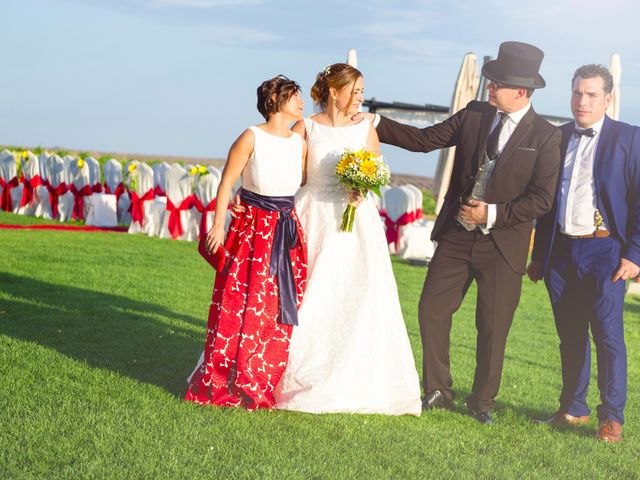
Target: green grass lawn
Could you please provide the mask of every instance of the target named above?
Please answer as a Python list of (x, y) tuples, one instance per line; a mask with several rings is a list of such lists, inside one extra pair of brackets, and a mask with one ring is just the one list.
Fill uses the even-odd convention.
[[(556, 409), (560, 383), (558, 343), (544, 286), (527, 282), (508, 342), (503, 382), (493, 426), (482, 426), (467, 416), (461, 400), (453, 412), (425, 412), (420, 418), (371, 415), (323, 415), (202, 407), (182, 401), (186, 379), (201, 351), (214, 272), (198, 256), (194, 244), (113, 233), (81, 233), (52, 231), (0, 230), (0, 381), (0, 478), (190, 478), (225, 479), (286, 478), (410, 478), (640, 478), (639, 358), (640, 298), (628, 298), (624, 314), (629, 355), (629, 395), (624, 443), (616, 446), (595, 441), (596, 414), (586, 427), (563, 429), (534, 425), (531, 419), (549, 416)], [(464, 399), (471, 387), (475, 355), (474, 294), (472, 290), (453, 322), (451, 358), (457, 398)], [(425, 269), (393, 261), (402, 306), (416, 361), (421, 355), (416, 312)], [(42, 223), (2, 213), (0, 223)], [(594, 409), (598, 401), (594, 365), (590, 403)]]

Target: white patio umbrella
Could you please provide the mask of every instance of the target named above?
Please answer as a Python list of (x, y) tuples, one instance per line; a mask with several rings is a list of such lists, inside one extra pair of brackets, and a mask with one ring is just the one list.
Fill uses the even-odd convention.
[[(477, 63), (476, 55), (472, 53), (466, 53), (463, 59), (453, 95), (449, 113), (451, 116), (467, 105), (467, 103), (476, 98), (479, 82), (476, 63)], [(438, 214), (443, 203), (445, 195), (448, 189), (454, 160), (455, 148), (453, 147), (441, 151), (434, 181), (435, 193), (437, 197), (435, 211)]]
[[(357, 69), (358, 67), (357, 57), (357, 53), (355, 49), (351, 49), (348, 51), (347, 58), (347, 64)], [(362, 104), (359, 108), (359, 111), (362, 111)]]
[(613, 85), (612, 98), (606, 112), (609, 117), (615, 120), (619, 120), (620, 100), (620, 91), (621, 69), (620, 54), (612, 54), (609, 68), (613, 78)]
[(357, 53), (355, 49), (350, 49), (348, 52), (347, 59), (347, 63), (353, 67), (358, 69), (357, 54)]

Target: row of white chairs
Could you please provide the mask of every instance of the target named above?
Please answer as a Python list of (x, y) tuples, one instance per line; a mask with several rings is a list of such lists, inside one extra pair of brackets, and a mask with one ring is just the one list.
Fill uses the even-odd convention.
[[(6, 150), (0, 153), (1, 208), (23, 215), (31, 215), (65, 222), (73, 219), (82, 220), (88, 225), (104, 226), (129, 225), (128, 233), (142, 233), (147, 235), (193, 241), (212, 224), (217, 190), (221, 177), (221, 171), (212, 166), (198, 169), (197, 175), (192, 174), (179, 164), (159, 163), (151, 165), (133, 160), (123, 165), (115, 159), (105, 161), (102, 176), (99, 162), (92, 157), (80, 158), (43, 153), (37, 156), (30, 152), (25, 152), (17, 156)], [(422, 220), (422, 192), (412, 184), (399, 187), (382, 187), (383, 199), (371, 194), (385, 225), (390, 252), (404, 258), (431, 258), (434, 248), (428, 237), (434, 222)], [(23, 180), (18, 179), (18, 162), (21, 167)]]
[[(129, 233), (143, 233), (153, 236), (191, 240), (197, 239), (201, 229), (211, 225), (217, 189), (222, 173), (213, 166), (198, 168), (195, 174), (178, 164), (159, 163), (152, 166), (133, 160), (125, 164), (124, 169), (119, 161), (111, 159), (104, 164), (104, 183), (101, 182), (100, 163), (92, 157), (82, 159), (69, 156), (62, 157), (44, 153), (36, 156), (29, 151), (16, 157), (11, 151), (0, 151), (1, 209), (19, 214), (36, 216), (63, 221), (81, 220), (90, 225), (111, 227), (120, 224), (129, 225)], [(18, 164), (22, 169), (18, 179)]]

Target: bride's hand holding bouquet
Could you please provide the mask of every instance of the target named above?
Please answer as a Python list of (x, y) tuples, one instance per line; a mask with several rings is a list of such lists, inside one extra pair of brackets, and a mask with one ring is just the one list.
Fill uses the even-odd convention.
[(370, 190), (381, 198), (380, 186), (389, 185), (390, 177), (389, 167), (384, 162), (382, 156), (378, 156), (368, 150), (363, 149), (356, 151), (345, 151), (336, 165), (334, 172), (339, 181), (350, 188), (349, 200), (342, 217), (340, 231), (352, 232), (357, 206)]

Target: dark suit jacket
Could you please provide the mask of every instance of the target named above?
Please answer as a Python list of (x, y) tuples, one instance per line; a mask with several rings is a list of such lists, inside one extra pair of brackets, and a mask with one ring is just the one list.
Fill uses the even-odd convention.
[[(594, 160), (593, 171), (598, 208), (610, 233), (621, 245), (621, 256), (640, 266), (640, 128), (605, 117)], [(540, 262), (542, 267), (541, 273), (546, 270), (553, 242), (558, 231), (558, 203), (560, 192), (559, 187), (552, 210), (537, 222), (532, 260)], [(561, 152), (564, 159), (574, 127), (574, 121), (561, 126), (562, 136)], [(561, 163), (558, 186), (561, 184), (564, 162)]]
[[(485, 202), (497, 205), (496, 223), (490, 232), (500, 252), (516, 273), (524, 274), (530, 241), (533, 220), (547, 213), (552, 207), (559, 172), (561, 135), (558, 129), (547, 122), (530, 108), (517, 126), (498, 159), (487, 188)], [(454, 220), (460, 206), (459, 198), (470, 194), (477, 171), (483, 158), (487, 140), (497, 109), (486, 102), (471, 101), (466, 107), (443, 122), (423, 129), (405, 125), (383, 117), (377, 128), (381, 142), (395, 145), (411, 151), (426, 152), (441, 148), (455, 146), (456, 150), (450, 185), (432, 233), (432, 240), (438, 240), (446, 225)]]

